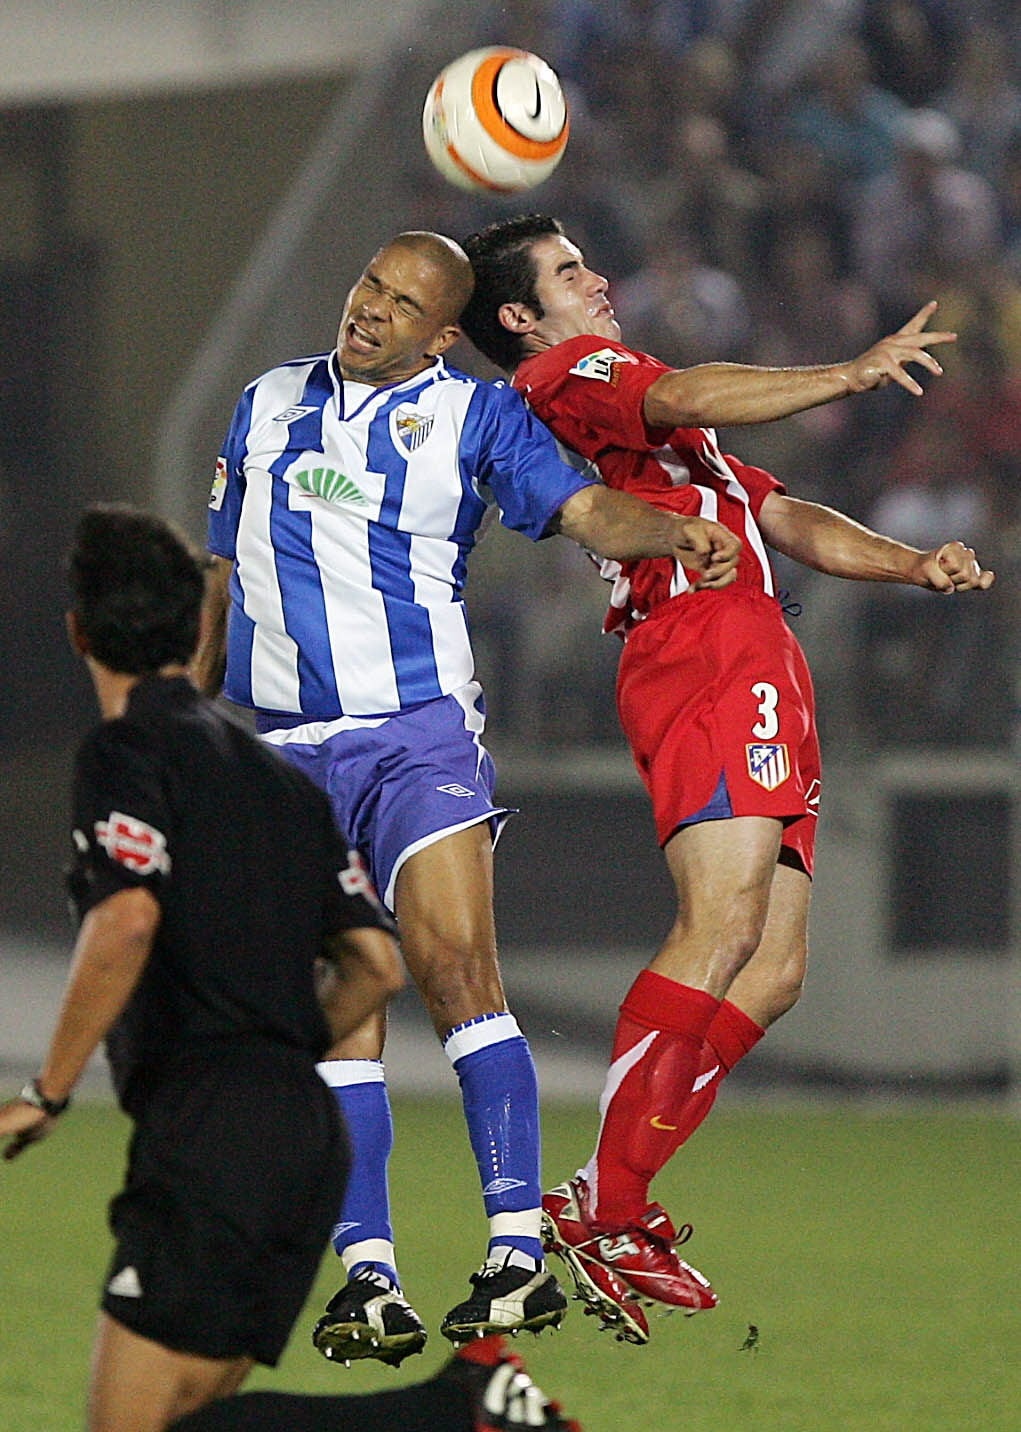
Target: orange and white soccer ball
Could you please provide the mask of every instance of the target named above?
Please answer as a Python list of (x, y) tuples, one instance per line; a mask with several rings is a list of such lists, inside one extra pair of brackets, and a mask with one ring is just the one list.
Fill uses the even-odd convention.
[(488, 47), (467, 52), (447, 65), (430, 86), (423, 112), (423, 131), (426, 150), (434, 165), (445, 178), (465, 190), (512, 193), (530, 189), (548, 177), (562, 158), (569, 136), (568, 107), (556, 73), (544, 60), (526, 51), (505, 47)]

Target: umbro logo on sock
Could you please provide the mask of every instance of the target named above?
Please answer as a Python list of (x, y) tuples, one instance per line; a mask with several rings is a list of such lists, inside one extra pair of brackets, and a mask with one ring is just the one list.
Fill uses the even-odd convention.
[(524, 1180), (507, 1177), (499, 1177), (484, 1187), (482, 1191), (485, 1196), (505, 1193), (516, 1188), (525, 1187)]
[(131, 1298), (140, 1298), (144, 1295), (139, 1276), (135, 1267), (129, 1265), (120, 1270), (109, 1282), (107, 1286), (107, 1293), (117, 1296)]

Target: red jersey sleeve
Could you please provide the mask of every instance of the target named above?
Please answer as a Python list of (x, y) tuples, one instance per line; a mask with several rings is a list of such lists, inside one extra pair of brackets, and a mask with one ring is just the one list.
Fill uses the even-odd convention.
[(512, 384), (524, 396), (537, 416), (553, 428), (560, 440), (588, 458), (595, 458), (608, 444), (634, 450), (658, 448), (666, 441), (668, 430), (650, 430), (645, 422), (643, 407), (646, 390), (669, 368), (658, 360), (619, 343), (593, 335), (570, 339), (525, 360), (516, 371)]
[(784, 495), (787, 490), (783, 482), (768, 471), (743, 462), (738, 458), (730, 454), (725, 454), (725, 461), (747, 494), (752, 514), (757, 520), (764, 500), (772, 491)]

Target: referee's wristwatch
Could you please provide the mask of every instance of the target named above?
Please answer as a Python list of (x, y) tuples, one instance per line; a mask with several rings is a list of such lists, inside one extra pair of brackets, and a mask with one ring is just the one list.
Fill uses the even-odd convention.
[(34, 1079), (27, 1082), (20, 1092), (20, 1099), (42, 1110), (47, 1116), (55, 1118), (65, 1111), (71, 1101), (70, 1095), (61, 1100), (51, 1100), (42, 1093), (38, 1079)]

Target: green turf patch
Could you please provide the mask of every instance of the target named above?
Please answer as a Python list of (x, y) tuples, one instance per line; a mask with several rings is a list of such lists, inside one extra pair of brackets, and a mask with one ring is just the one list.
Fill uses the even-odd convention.
[[(652, 1341), (645, 1349), (616, 1344), (574, 1305), (562, 1333), (519, 1343), (533, 1375), (591, 1432), (957, 1432), (962, 1425), (984, 1432), (1016, 1432), (1021, 1424), (1017, 1227), (1021, 1195), (1021, 1149), (1016, 1121), (988, 1112), (872, 1110), (866, 1107), (729, 1108), (724, 1104), (662, 1176), (655, 1191), (677, 1221), (696, 1224), (685, 1256), (708, 1275), (722, 1298), (719, 1309), (696, 1318), (651, 1315)], [(81, 1104), (47, 1143), (0, 1169), (0, 1263), (4, 1301), (0, 1330), (0, 1429), (4, 1432), (79, 1432), (98, 1290), (109, 1252), (104, 1205), (121, 1178), (127, 1124), (106, 1106)], [(436, 1330), (443, 1313), (467, 1292), (467, 1276), (482, 1259), (486, 1228), (456, 1101), (398, 1101), (392, 1178), (395, 1229), (406, 1291), (433, 1333), (425, 1353), (396, 1371), (372, 1365), (337, 1368), (318, 1357), (307, 1337), (315, 1314), (338, 1285), (339, 1265), (331, 1253), (280, 1369), (257, 1374), (251, 1385), (333, 1392), (391, 1386), (431, 1375), (448, 1353)], [(546, 1181), (557, 1182), (586, 1159), (595, 1126), (594, 1110), (554, 1105), (545, 1110)], [(749, 1326), (759, 1330), (755, 1347), (747, 1347)]]

